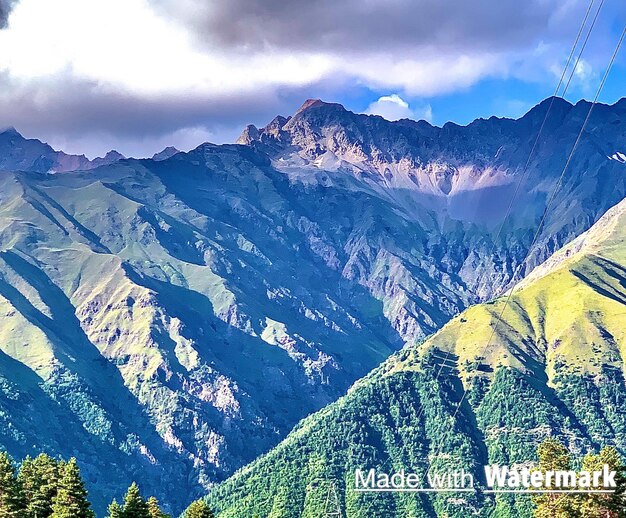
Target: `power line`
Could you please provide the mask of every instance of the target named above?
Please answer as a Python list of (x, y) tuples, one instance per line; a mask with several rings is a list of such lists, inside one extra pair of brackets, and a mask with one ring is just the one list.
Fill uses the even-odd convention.
[[(590, 2), (584, 16), (566, 62), (539, 129), (530, 151), (528, 157), (516, 184), (514, 191), (495, 237), (492, 243), (497, 244), (503, 231), (506, 222), (510, 215), (521, 188), (527, 178), (531, 161), (540, 139), (557, 95), (563, 83), (565, 76), (573, 57), (594, 4), (596, 0), (590, 0)], [(588, 40), (604, 0), (601, 0), (601, 2), (577, 59), (574, 68), (576, 67)], [(451, 352), (452, 351), (448, 350), (435, 376), (436, 383), (446, 363), (449, 359)], [(422, 416), (424, 407), (422, 404), (420, 410), (417, 416), (416, 420)], [(569, 86), (569, 80), (563, 91), (562, 96), (566, 96), (565, 95)], [(514, 281), (515, 275), (512, 278)]]
[[(525, 258), (516, 269), (513, 280), (528, 258), (540, 235), (548, 213), (564, 178), (571, 161), (589, 121), (600, 94), (603, 88), (626, 35), (626, 26), (621, 35), (601, 81), (579, 132), (564, 167), (548, 201)], [(508, 305), (518, 283), (514, 283), (509, 291), (502, 308), (492, 329), (489, 340), (483, 350), (481, 356), (485, 354), (490, 346), (498, 326), (502, 321), (502, 316)], [(455, 412), (452, 416), (453, 423), (467, 395), (467, 389), (464, 387), (462, 396), (456, 406)], [(434, 453), (438, 453), (437, 449)]]
[(601, 0), (600, 4), (596, 12), (579, 53), (577, 58), (571, 70), (570, 75), (564, 89), (563, 98), (570, 84), (575, 73), (583, 53), (589, 40), (589, 38), (597, 20), (600, 12), (604, 3), (604, 0)]
[(342, 518), (342, 513), (341, 506), (335, 483), (331, 481), (328, 485), (328, 489), (327, 494), (324, 512), (324, 518)]

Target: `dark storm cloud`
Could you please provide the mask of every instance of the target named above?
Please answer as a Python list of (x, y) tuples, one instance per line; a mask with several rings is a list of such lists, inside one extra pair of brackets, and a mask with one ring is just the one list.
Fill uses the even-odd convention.
[(187, 93), (147, 97), (122, 91), (105, 90), (98, 83), (67, 78), (61, 78), (40, 83), (18, 83), (5, 73), (0, 73), (0, 128), (14, 126), (26, 136), (50, 142), (79, 142), (80, 146), (68, 151), (101, 154), (112, 147), (121, 147), (121, 151), (138, 156), (150, 154), (169, 144), (168, 138), (178, 131), (200, 128), (210, 135), (203, 139), (197, 133), (188, 144), (184, 142), (177, 145), (192, 147), (207, 139), (216, 142), (232, 142), (248, 123), (266, 124), (278, 113), (289, 114), (293, 107), (312, 94), (323, 92), (328, 85), (313, 85), (302, 88), (285, 89), (279, 96), (273, 89), (260, 89), (250, 93), (191, 95)]
[[(463, 89), (486, 77), (518, 77), (545, 76), (549, 65), (560, 62), (587, 6), (584, 0), (303, 0), (147, 0), (160, 18), (193, 36), (194, 51), (222, 58), (228, 65), (217, 70), (227, 74), (230, 66), (236, 73), (248, 67), (267, 67), (250, 74), (249, 82), (225, 82), (232, 93), (209, 82), (196, 86), (193, 66), (189, 70), (189, 85), (185, 87), (184, 74), (174, 93), (157, 95), (160, 76), (155, 75), (156, 88), (133, 88), (142, 82), (135, 77), (126, 84), (117, 72), (115, 64), (124, 62), (124, 57), (83, 73), (91, 55), (75, 67), (71, 60), (53, 73), (38, 74), (38, 62), (19, 81), (13, 70), (24, 63), (21, 54), (4, 70), (0, 51), (0, 127), (10, 125), (30, 136), (74, 146), (70, 151), (101, 152), (120, 143), (133, 154), (157, 151), (161, 143), (181, 132), (220, 142), (232, 140), (247, 123), (263, 124), (278, 114), (289, 115), (305, 98), (348, 99), (357, 88), (375, 90), (378, 95), (394, 92), (428, 96)], [(275, 80), (274, 73), (283, 71), (269, 65), (254, 65), (254, 56), (296, 57), (321, 55), (330, 64), (306, 84), (302, 81)], [(7, 14), (17, 0), (0, 0), (0, 24), (6, 23)], [(139, 17), (125, 36), (130, 48), (141, 21)], [(152, 59), (167, 76), (168, 62), (149, 54), (143, 62)], [(548, 51), (535, 63), (535, 49), (548, 47)], [(623, 18), (626, 3), (610, 7)], [(109, 37), (94, 39), (106, 48)], [(183, 64), (190, 56), (176, 55)], [(527, 65), (520, 71), (514, 60)], [(457, 62), (458, 57), (467, 58), (467, 64)], [(598, 26), (597, 33), (611, 35)], [(26, 12), (31, 18), (36, 9)], [(296, 66), (294, 74), (303, 73)]]
[(0, 0), (0, 29), (6, 27), (8, 16), (11, 10), (17, 1), (18, 0)]
[[(179, 95), (144, 97), (121, 91), (104, 91), (94, 83), (68, 79), (47, 82), (43, 84), (24, 85), (20, 87), (8, 86), (10, 81), (5, 75), (0, 85), (13, 94), (5, 97), (0, 92), (0, 123), (13, 120), (15, 125), (46, 131), (53, 129), (69, 136), (76, 136), (93, 129), (125, 136), (139, 133), (146, 136), (157, 135), (175, 128), (211, 121), (218, 125), (231, 123), (237, 120), (245, 113), (254, 113), (258, 99), (240, 96), (231, 99), (227, 94), (222, 96), (198, 97), (183, 94)], [(225, 105), (229, 106), (228, 110), (222, 109)]]
[(408, 47), (423, 47), (452, 48), (463, 51), (493, 48), (499, 50), (531, 41), (539, 35), (546, 35), (546, 28), (560, 33), (560, 25), (556, 23), (564, 3), (556, 0), (416, 0), (266, 0), (262, 1), (236, 0), (205, 2), (198, 0), (179, 2), (172, 0), (153, 0), (159, 5), (188, 24), (195, 26), (200, 37), (213, 44), (250, 50), (266, 47), (300, 50), (369, 51), (391, 51)]

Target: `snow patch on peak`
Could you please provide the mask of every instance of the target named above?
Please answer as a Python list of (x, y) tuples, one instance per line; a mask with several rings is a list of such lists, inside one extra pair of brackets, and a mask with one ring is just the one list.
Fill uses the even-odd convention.
[(626, 163), (626, 154), (625, 154), (621, 152), (615, 152), (614, 154), (608, 157), (610, 160), (614, 160), (621, 163)]

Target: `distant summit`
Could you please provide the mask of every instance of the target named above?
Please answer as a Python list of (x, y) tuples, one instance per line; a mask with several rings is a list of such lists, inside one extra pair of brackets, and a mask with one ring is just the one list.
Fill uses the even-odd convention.
[(85, 170), (113, 163), (126, 157), (115, 151), (111, 151), (104, 156), (91, 161), (84, 155), (74, 155), (55, 150), (51, 146), (36, 139), (26, 139), (12, 126), (0, 132), (0, 169), (7, 170), (42, 172), (65, 172), (75, 170)]
[(333, 104), (339, 106), (344, 107), (340, 105), (335, 103), (327, 103), (319, 99), (307, 99), (303, 104), (296, 112), (296, 115), (305, 111), (311, 108), (329, 106)]
[(110, 164), (126, 158), (125, 156), (115, 150), (110, 150), (112, 151), (107, 152), (104, 157), (98, 157), (92, 160), (89, 168), (93, 168), (101, 166)]
[(161, 151), (156, 153), (152, 156), (152, 160), (159, 161), (165, 160), (180, 152), (178, 149), (172, 146), (168, 146)]

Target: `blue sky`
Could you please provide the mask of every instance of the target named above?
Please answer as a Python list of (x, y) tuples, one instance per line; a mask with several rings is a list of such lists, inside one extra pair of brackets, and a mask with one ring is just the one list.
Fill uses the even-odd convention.
[[(487, 118), (493, 115), (503, 117), (518, 118), (543, 99), (554, 92), (558, 79), (549, 78), (553, 81), (525, 81), (517, 79), (489, 79), (481, 81), (469, 88), (446, 95), (412, 99), (407, 97), (409, 104), (420, 106), (426, 103), (432, 107), (432, 124), (441, 125), (450, 120), (460, 124), (466, 124), (479, 117)], [(626, 95), (626, 67), (621, 63), (613, 68), (600, 97), (600, 102), (612, 104)], [(344, 103), (356, 111), (364, 111), (368, 105), (379, 97), (378, 92), (368, 92), (360, 99), (346, 99)], [(565, 98), (574, 103), (582, 98), (592, 100), (595, 94), (589, 87), (576, 84), (568, 92)], [(593, 84), (594, 88), (599, 83), (600, 77)]]
[[(430, 107), (431, 116), (428, 121), (436, 125), (442, 125), (449, 121), (464, 125), (480, 117), (487, 118), (493, 115), (501, 117), (518, 118), (546, 97), (553, 94), (560, 78), (553, 73), (533, 75), (526, 78), (512, 77), (485, 78), (468, 87), (458, 89), (446, 94), (423, 97), (398, 94), (411, 108), (415, 106), (417, 115), (423, 114), (424, 106)], [(613, 52), (611, 44), (616, 45), (626, 22), (624, 15), (616, 3), (607, 2), (600, 14), (603, 18), (599, 17), (581, 58), (593, 60), (593, 68), (587, 77), (579, 78), (575, 75), (564, 98), (574, 103), (581, 99), (592, 100)], [(626, 40), (618, 55), (600, 95), (599, 102), (611, 104), (626, 96)], [(339, 101), (353, 111), (365, 112), (371, 104), (382, 96), (390, 96), (390, 91), (363, 89), (358, 95), (347, 96)], [(578, 28), (572, 25), (571, 29), (573, 45)], [(576, 56), (583, 43), (584, 31), (577, 48)], [(592, 7), (592, 11), (585, 27), (589, 27), (594, 12)], [(564, 55), (560, 70), (561, 72), (568, 58)]]
[[(207, 140), (219, 143), (233, 141), (247, 123), (263, 125), (277, 114), (292, 114), (308, 97), (337, 102), (356, 112), (379, 114), (388, 118), (426, 118), (439, 126), (449, 120), (465, 124), (478, 117), (501, 116), (518, 117), (553, 92), (590, 0), (294, 0), (71, 0), (0, 0), (0, 127), (14, 126), (26, 136), (39, 138), (69, 152), (98, 156), (113, 148), (129, 156), (148, 156), (170, 144), (187, 150)], [(626, 21), (626, 1), (605, 0), (566, 97), (572, 101), (592, 96)], [(614, 102), (626, 94), (626, 52), (624, 48), (601, 97), (602, 102)], [(593, 0), (588, 27), (602, 1)]]

